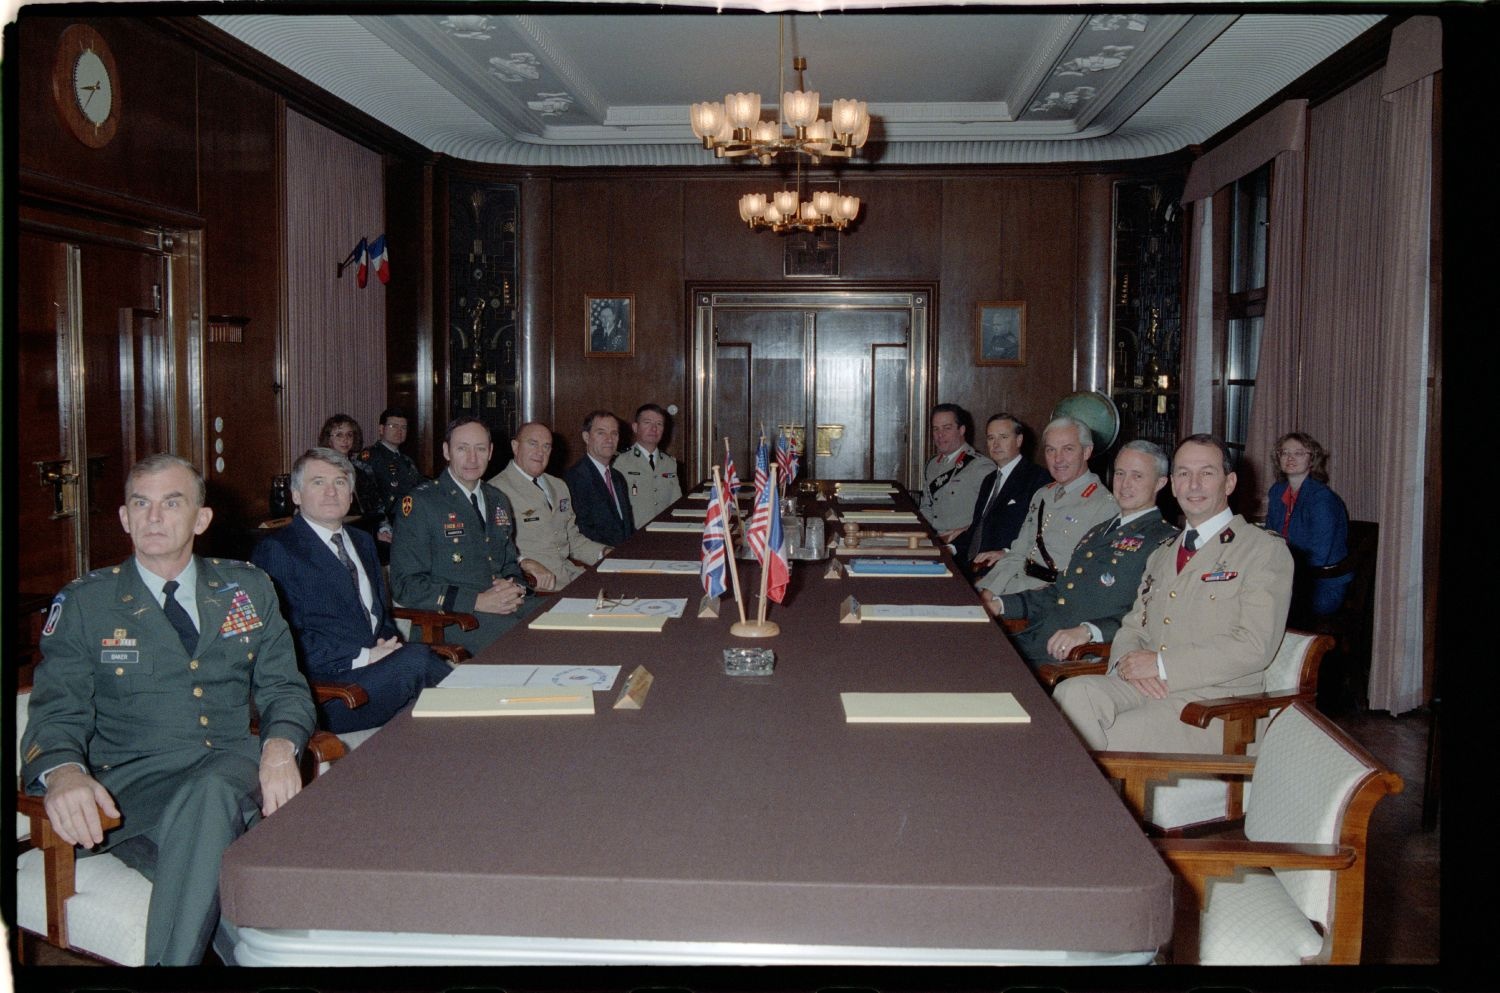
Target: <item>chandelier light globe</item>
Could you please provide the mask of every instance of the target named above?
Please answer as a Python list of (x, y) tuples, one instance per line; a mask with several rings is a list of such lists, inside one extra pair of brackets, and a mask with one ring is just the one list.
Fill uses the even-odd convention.
[(842, 195), (837, 198), (837, 206), (836, 219), (841, 222), (846, 223), (853, 221), (858, 215), (860, 204), (860, 198), (852, 195)]
[(799, 217), (801, 221), (808, 225), (815, 226), (819, 223), (820, 219), (818, 210), (812, 202), (803, 202), (800, 207)]
[[(853, 136), (850, 146), (854, 149), (858, 149), (863, 147), (868, 137), (871, 121), (868, 112), (862, 112), (859, 126)], [(864, 111), (865, 103), (861, 101), (860, 104), (862, 111)]]
[(755, 218), (763, 217), (767, 209), (768, 200), (765, 194), (744, 194), (739, 200), (740, 217), (747, 223), (752, 223)]
[(766, 207), (763, 217), (767, 224), (773, 227), (782, 223), (784, 219), (783, 214), (773, 202)]
[(780, 131), (775, 122), (767, 121), (759, 121), (753, 126), (751, 137), (752, 142), (759, 145), (772, 143), (780, 139)]
[(782, 93), (782, 111), (785, 122), (795, 128), (806, 128), (818, 119), (819, 105), (819, 93), (815, 91), (790, 91)]
[(857, 129), (859, 124), (860, 110), (858, 100), (839, 99), (832, 102), (830, 113), (830, 123), (835, 134), (842, 135), (852, 135)]
[(821, 190), (814, 193), (812, 201), (816, 214), (822, 217), (831, 217), (836, 211), (836, 194), (827, 190)]
[(759, 93), (752, 92), (748, 93), (739, 92), (726, 95), (724, 102), (726, 114), (732, 127), (740, 130), (752, 128), (759, 119), (761, 111), (761, 98)]
[(832, 136), (829, 122), (821, 119), (814, 121), (806, 130), (806, 143), (804, 148), (813, 156), (814, 160), (830, 152), (832, 145)]
[(707, 140), (717, 137), (726, 121), (723, 105), (717, 102), (692, 103), (691, 110), (691, 122), (694, 133), (698, 138)]

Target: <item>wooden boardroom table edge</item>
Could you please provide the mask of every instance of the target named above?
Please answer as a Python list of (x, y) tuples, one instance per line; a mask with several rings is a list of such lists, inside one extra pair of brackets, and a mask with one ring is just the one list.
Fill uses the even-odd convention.
[[(469, 664), (532, 662), (622, 665), (614, 690), (596, 694), (594, 718), (416, 720), (404, 713), (225, 854), (222, 889), (225, 915), (243, 927), (705, 942), (1140, 952), (1164, 945), (1171, 928), (1171, 876), (1032, 676), (994, 624), (836, 624), (837, 601), (852, 591), (867, 601), (978, 602), (971, 587), (957, 579), (823, 579), (826, 562), (795, 562), (787, 605), (769, 605), (784, 634), (761, 642), (728, 638), (734, 603), (726, 595), (718, 620), (697, 619), (698, 577), (585, 572), (566, 592), (689, 597), (689, 613), (658, 635), (530, 631), (519, 625)], [(838, 690), (903, 690), (1010, 690), (1033, 717), (1031, 725), (869, 727), (843, 724)], [(613, 553), (620, 558), (697, 558), (698, 535), (640, 531)], [(776, 674), (746, 680), (722, 674), (721, 648), (760, 643), (778, 653)], [(625, 676), (639, 662), (657, 677), (643, 711), (610, 710)], [(354, 857), (338, 840), (360, 832), (373, 859)], [(739, 562), (747, 590), (758, 583), (758, 566)]]

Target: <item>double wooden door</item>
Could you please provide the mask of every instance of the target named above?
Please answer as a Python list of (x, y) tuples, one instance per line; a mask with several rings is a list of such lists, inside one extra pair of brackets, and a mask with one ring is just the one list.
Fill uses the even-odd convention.
[(797, 437), (802, 453), (801, 477), (831, 479), (892, 478), (906, 482), (916, 477), (927, 401), (927, 294), (920, 292), (862, 291), (802, 292), (708, 292), (696, 293), (696, 361), (700, 369), (699, 426), (695, 455), (701, 476), (712, 462), (722, 462), (726, 437), (743, 480), (753, 473), (753, 451), (762, 430), (769, 439), (784, 431)]
[(26, 596), (48, 596), (79, 574), (126, 558), (131, 546), (118, 517), (127, 470), (137, 458), (176, 447), (174, 403), (178, 361), (169, 319), (172, 239), (163, 231), (109, 226), (110, 230), (70, 231), (55, 225), (23, 222), (18, 244), (16, 351), (18, 363), (13, 409), (18, 421), (16, 460), (17, 551), (19, 590)]

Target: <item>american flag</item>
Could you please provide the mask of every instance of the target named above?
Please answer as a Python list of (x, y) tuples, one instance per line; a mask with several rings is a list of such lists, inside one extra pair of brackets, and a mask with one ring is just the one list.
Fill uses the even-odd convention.
[(727, 539), (719, 489), (716, 483), (711, 486), (710, 497), (703, 530), (700, 574), (705, 593), (715, 599), (725, 592), (726, 551)]
[(745, 529), (745, 540), (755, 559), (763, 563), (770, 524), (770, 508), (776, 505), (776, 501), (772, 499), (767, 487), (761, 485), (757, 489), (751, 517)]
[(759, 503), (761, 494), (767, 483), (769, 467), (769, 448), (765, 438), (762, 434), (755, 456), (754, 484), (755, 490), (755, 502)]
[(779, 490), (784, 495), (797, 472), (798, 460), (794, 440), (784, 433), (778, 436), (776, 457), (780, 476), (778, 483)]

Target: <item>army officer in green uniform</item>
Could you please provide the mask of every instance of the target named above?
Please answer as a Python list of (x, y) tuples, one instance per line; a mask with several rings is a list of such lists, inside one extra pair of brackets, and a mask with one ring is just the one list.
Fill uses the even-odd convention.
[(379, 506), (364, 508), (366, 512), (379, 514), (377, 537), (386, 542), (391, 542), (394, 530), (391, 522), (398, 511), (401, 498), (426, 481), (414, 461), (399, 449), (407, 437), (408, 417), (402, 408), (392, 407), (381, 411), (378, 440), (351, 458), (357, 469), (373, 482), (373, 488), (379, 495)]
[(1110, 641), (1118, 630), (1122, 616), (1130, 609), (1148, 557), (1155, 549), (1176, 537), (1178, 529), (1163, 520), (1155, 500), (1167, 481), (1168, 458), (1161, 448), (1150, 441), (1138, 440), (1124, 445), (1115, 457), (1112, 489), (1120, 511), (1084, 534), (1055, 583), (1042, 587), (986, 600), (992, 612), (1029, 621), (1028, 626), (1014, 636), (1016, 646), (1031, 665), (1065, 659), (1070, 650), (1085, 643)]
[[(501, 491), (482, 481), (493, 451), (488, 426), (474, 417), (462, 417), (450, 422), (442, 448), (448, 469), (400, 500), (390, 565), (392, 597), (400, 605), (429, 610), (472, 613), (481, 623), (474, 631), (462, 632), (450, 627), (447, 638), (475, 652), (489, 645), (538, 604), (515, 545), (515, 519), (511, 504)], [(525, 560), (526, 568), (545, 586), (555, 579), (540, 564)]]
[[(62, 840), (88, 848), (100, 845), (153, 880), (144, 946), (146, 964), (191, 965), (201, 961), (218, 923), (218, 875), (224, 849), (262, 815), (270, 815), (300, 791), (297, 757), (315, 728), (314, 706), (268, 576), (246, 563), (194, 557), (193, 540), (211, 521), (202, 477), (188, 461), (168, 454), (139, 461), (129, 472), (120, 518), (133, 543), (134, 556), (119, 566), (96, 571), (68, 585), (53, 601), (42, 636), (43, 661), (36, 668), (27, 729), (22, 739), (22, 781), (30, 793), (44, 792), (48, 817)], [(99, 809), (122, 823), (104, 832)], [(259, 735), (249, 729), (254, 713), (259, 715)]]

